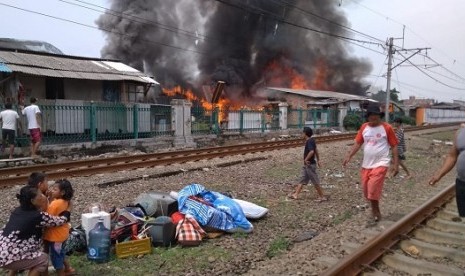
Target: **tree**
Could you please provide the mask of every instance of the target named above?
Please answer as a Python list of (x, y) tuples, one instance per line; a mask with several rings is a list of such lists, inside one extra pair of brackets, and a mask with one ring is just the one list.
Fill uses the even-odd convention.
[[(385, 102), (386, 100), (386, 92), (382, 90), (379, 91), (371, 96), (372, 99), (381, 102)], [(396, 103), (400, 103), (399, 94), (401, 92), (397, 91), (395, 88), (390, 90), (390, 100), (396, 102)]]

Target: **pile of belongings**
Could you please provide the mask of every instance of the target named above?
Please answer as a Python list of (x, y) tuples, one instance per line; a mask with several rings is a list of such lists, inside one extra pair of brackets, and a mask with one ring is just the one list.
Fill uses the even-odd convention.
[(111, 218), (111, 239), (113, 244), (142, 239), (150, 236), (152, 246), (163, 246), (168, 247), (176, 243), (182, 246), (198, 246), (204, 238), (214, 238), (220, 236), (224, 233), (249, 233), (253, 232), (253, 226), (248, 219), (259, 219), (267, 214), (268, 209), (246, 201), (232, 198), (218, 192), (207, 190), (202, 184), (189, 184), (178, 192), (165, 193), (157, 192), (148, 192), (140, 194), (131, 205), (120, 208), (113, 208), (109, 211)]

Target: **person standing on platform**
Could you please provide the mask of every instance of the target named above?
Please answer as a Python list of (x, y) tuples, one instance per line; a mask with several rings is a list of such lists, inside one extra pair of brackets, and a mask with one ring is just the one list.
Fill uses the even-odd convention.
[(26, 116), (28, 123), (28, 128), (30, 133), (32, 145), (31, 146), (31, 157), (36, 159), (38, 149), (41, 143), (41, 122), (42, 124), (41, 116), (41, 112), (38, 106), (36, 105), (37, 99), (32, 96), (30, 100), (31, 105), (27, 106), (22, 110), (22, 114)]
[(13, 158), (14, 149), (15, 147), (15, 143), (16, 131), (21, 132), (21, 124), (18, 113), (12, 109), (12, 105), (9, 101), (5, 105), (5, 110), (0, 113), (0, 120), (2, 123), (2, 153), (8, 143), (9, 145), (9, 159)]

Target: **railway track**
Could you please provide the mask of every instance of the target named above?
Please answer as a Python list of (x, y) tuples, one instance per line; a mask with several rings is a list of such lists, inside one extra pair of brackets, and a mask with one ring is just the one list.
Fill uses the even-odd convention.
[[(182, 163), (235, 155), (268, 151), (302, 146), (304, 140), (298, 139), (292, 139), (279, 141), (255, 143), (240, 145), (197, 149), (178, 151), (127, 156), (123, 156), (100, 159), (92, 159), (68, 162), (43, 164), (37, 165), (6, 168), (0, 170), (0, 188), (25, 183), (29, 174), (33, 172), (44, 172), (52, 179), (56, 179), (66, 177), (85, 176), (99, 173), (135, 169), (145, 167), (152, 167), (177, 163)], [(354, 133), (349, 134), (341, 134), (315, 137), (318, 143), (324, 143), (342, 140), (353, 139)], [(413, 131), (450, 126), (450, 124), (434, 125), (423, 127), (415, 127), (407, 128), (406, 131)]]
[(322, 275), (421, 275), (465, 275), (465, 220), (461, 220), (458, 216), (454, 198), (455, 194), (455, 184), (452, 184), (411, 212), (398, 221), (392, 224), (382, 232), (374, 234), (373, 238), (361, 246), (346, 243), (345, 251), (350, 253), (346, 258), (332, 265), (330, 269), (326, 270)]

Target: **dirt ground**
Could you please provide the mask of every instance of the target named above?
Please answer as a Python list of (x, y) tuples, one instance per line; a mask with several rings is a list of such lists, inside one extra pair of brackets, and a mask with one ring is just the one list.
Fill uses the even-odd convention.
[[(315, 203), (316, 194), (312, 186), (307, 186), (300, 200), (288, 200), (286, 196), (291, 192), (299, 177), (303, 149), (299, 148), (176, 165), (76, 178), (70, 178), (77, 192), (74, 200), (73, 223), (79, 223), (80, 215), (93, 203), (99, 202), (107, 206), (124, 206), (132, 202), (138, 194), (150, 190), (165, 191), (177, 191), (189, 183), (200, 183), (210, 190), (221, 192), (230, 192), (234, 197), (256, 203), (269, 209), (269, 214), (263, 219), (252, 221), (255, 230), (250, 234), (226, 234), (217, 239), (205, 240), (199, 247), (183, 248), (176, 246), (167, 249), (157, 248), (149, 255), (124, 259), (113, 258), (110, 262), (103, 264), (93, 264), (86, 260), (85, 255), (72, 255), (71, 262), (81, 275), (183, 275), (211, 275), (238, 274), (261, 275), (319, 275), (326, 267), (325, 258), (341, 258), (345, 255), (340, 245), (347, 240), (358, 241), (363, 240), (360, 233), (365, 228), (370, 213), (362, 196), (359, 178), (361, 152), (354, 157), (347, 169), (342, 169), (342, 161), (353, 142), (346, 141), (318, 145), (323, 164), (319, 171), (325, 193), (330, 196), (329, 202)], [(427, 180), (440, 165), (450, 146), (445, 143), (432, 140), (451, 141), (454, 131), (450, 128), (446, 131), (433, 134), (406, 133), (408, 151), (406, 163), (415, 177), (406, 180), (404, 172), (385, 183), (381, 206), (385, 220), (396, 220), (446, 185), (451, 184), (455, 176), (453, 171), (435, 187), (427, 186)], [(198, 171), (182, 173), (167, 177), (133, 181), (104, 188), (97, 185), (106, 182), (144, 175), (151, 175), (163, 172), (200, 167)], [(4, 199), (0, 204), (0, 224), (5, 223), (11, 210), (17, 205), (14, 196), (20, 187), (15, 187), (2, 192)], [(261, 158), (262, 160), (222, 167), (216, 165), (240, 160)], [(299, 241), (309, 236), (316, 235), (312, 240)]]

